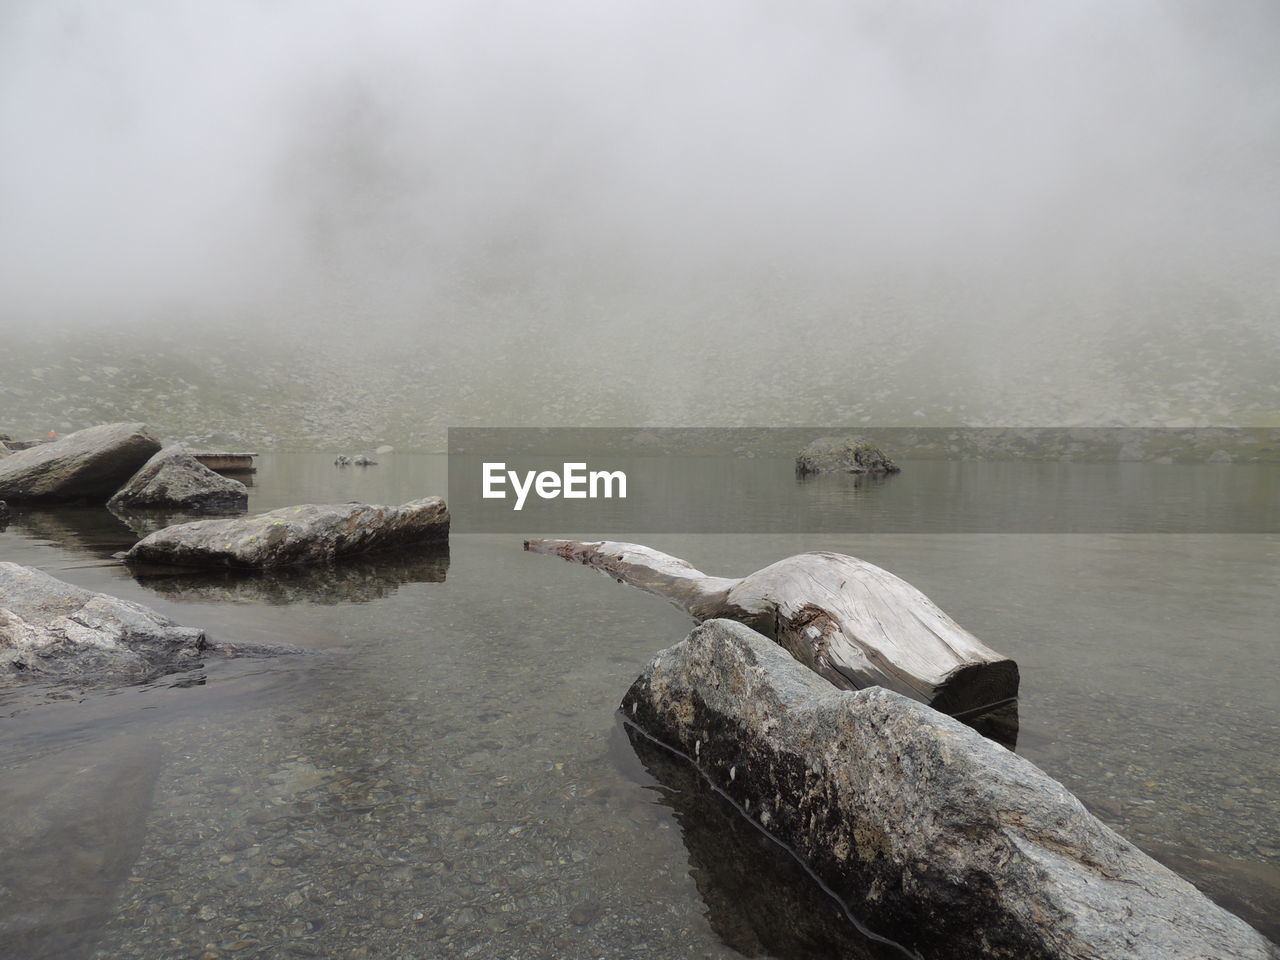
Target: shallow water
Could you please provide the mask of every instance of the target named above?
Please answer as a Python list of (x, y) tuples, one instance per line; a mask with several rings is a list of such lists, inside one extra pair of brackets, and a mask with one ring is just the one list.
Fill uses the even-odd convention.
[[(272, 578), (187, 577), (137, 581), (110, 556), (136, 539), (130, 527), (100, 509), (20, 511), (0, 538), (0, 558), (39, 567), (68, 581), (142, 602), (220, 637), (308, 645), (316, 656), (206, 662), (202, 670), (141, 687), (71, 696), (32, 688), (0, 693), (0, 955), (16, 957), (581, 957), (894, 956), (894, 951), (866, 939), (762, 837), (702, 795), (698, 781), (633, 748), (614, 715), (619, 700), (653, 653), (687, 634), (688, 619), (660, 601), (581, 569), (522, 552), (518, 535), (453, 533), (447, 560), (364, 562), (342, 572)], [(1280, 912), (1280, 781), (1277, 632), (1280, 615), (1280, 535), (1101, 534), (652, 535), (643, 539), (712, 573), (738, 576), (801, 549), (831, 549), (858, 555), (905, 577), (1023, 670), (1017, 750), (1067, 784), (1106, 821), (1263, 926)], [(326, 456), (263, 456), (249, 503), (254, 511), (305, 501), (396, 502), (444, 490), (444, 458), (392, 456), (375, 468), (337, 470)], [(788, 910), (761, 907), (785, 896)]]

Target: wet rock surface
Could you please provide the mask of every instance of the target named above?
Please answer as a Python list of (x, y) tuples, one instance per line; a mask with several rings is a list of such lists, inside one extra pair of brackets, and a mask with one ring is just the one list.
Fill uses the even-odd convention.
[(881, 449), (862, 437), (825, 437), (812, 441), (796, 458), (796, 471), (802, 475), (830, 473), (855, 474), (884, 474), (900, 472), (900, 467), (885, 455)]
[(290, 647), (251, 647), (230, 642), (214, 643), (207, 639), (204, 630), (183, 626), (142, 605), (73, 586), (33, 568), (0, 561), (0, 687), (32, 680), (87, 686), (144, 682), (164, 675), (198, 668), (205, 653), (241, 654), (290, 652)]
[(708, 922), (722, 941), (747, 957), (767, 956), (792, 960), (902, 960), (910, 955), (895, 945), (879, 942), (863, 933), (841, 903), (826, 893), (786, 847), (766, 835), (708, 782), (693, 764), (661, 745), (630, 724), (623, 725), (635, 755), (654, 781), (663, 803), (671, 808), (689, 854), (690, 874), (707, 909)]
[(82, 499), (97, 502), (107, 501), (154, 454), (162, 448), (160, 442), (143, 423), (108, 424), (90, 427), (12, 454), (0, 461), (0, 498), (15, 502), (62, 502)]
[(1034, 766), (945, 716), (883, 689), (837, 692), (760, 635), (731, 621), (707, 621), (681, 643), (659, 654), (623, 700), (623, 713), (655, 737), (689, 755), (708, 778), (772, 834), (792, 847), (845, 902), (874, 914), (876, 932), (899, 939), (929, 958), (1009, 957), (1026, 958), (1273, 958), (1280, 955), (1263, 937), (1096, 820), (1067, 790)]
[(184, 445), (174, 444), (161, 450), (149, 459), (108, 501), (108, 506), (115, 511), (172, 509), (199, 512), (228, 512), (243, 511), (247, 506), (248, 492), (244, 484), (215, 472), (197, 460)]
[(218, 568), (260, 568), (325, 563), (378, 550), (448, 542), (449, 514), (442, 497), (427, 497), (397, 507), (355, 503), (322, 505), (310, 504), (282, 508), (249, 518), (196, 521), (165, 528), (144, 538), (124, 555), (128, 563), (155, 563)]

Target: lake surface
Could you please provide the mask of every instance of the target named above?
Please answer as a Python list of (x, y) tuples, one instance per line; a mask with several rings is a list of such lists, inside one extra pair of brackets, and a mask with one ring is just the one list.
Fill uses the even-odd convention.
[[(219, 637), (305, 645), (314, 655), (221, 661), (144, 686), (80, 694), (33, 688), (0, 691), (0, 953), (5, 958), (364, 957), (894, 957), (902, 953), (863, 935), (794, 862), (660, 751), (632, 743), (614, 711), (652, 654), (688, 633), (689, 620), (659, 600), (553, 558), (524, 554), (518, 535), (453, 533), (447, 559), (385, 558), (327, 572), (236, 579), (198, 574), (138, 582), (110, 555), (133, 544), (137, 533), (102, 509), (20, 510), (0, 537), (0, 557), (143, 604)], [(907, 579), (1023, 671), (1016, 750), (1062, 781), (1122, 834), (1177, 868), (1276, 938), (1280, 868), (1280, 534), (1085, 533), (652, 534), (643, 540), (717, 575), (742, 575), (792, 553), (817, 548), (855, 554)], [(330, 456), (262, 456), (249, 509), (348, 500), (394, 503), (445, 490), (444, 457), (394, 455), (367, 469), (333, 467)], [(1125, 464), (1125, 482), (1168, 488), (1175, 468)], [(928, 470), (912, 480), (908, 463), (894, 502), (928, 502)], [(1061, 499), (1073, 465), (1064, 466), (1045, 495)], [(1262, 473), (1240, 486), (1256, 499)], [(1246, 517), (1257, 503), (1245, 497), (1233, 508)], [(829, 502), (845, 503), (836, 478)]]

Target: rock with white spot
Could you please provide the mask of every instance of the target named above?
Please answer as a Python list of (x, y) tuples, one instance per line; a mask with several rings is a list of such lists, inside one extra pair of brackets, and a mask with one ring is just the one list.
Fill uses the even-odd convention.
[(934, 709), (882, 688), (840, 691), (762, 635), (735, 621), (708, 619), (679, 644), (661, 652), (627, 693), (622, 710), (652, 737), (690, 757), (709, 780), (803, 860), (855, 913), (867, 917), (874, 931), (904, 943), (931, 960), (978, 957), (1053, 960), (1276, 960), (1280, 952), (1257, 932), (1099, 822), (1066, 789), (1027, 761)]

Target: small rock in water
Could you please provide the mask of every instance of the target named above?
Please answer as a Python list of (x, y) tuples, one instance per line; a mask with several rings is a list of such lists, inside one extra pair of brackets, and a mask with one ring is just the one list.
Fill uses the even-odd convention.
[(900, 469), (882, 450), (861, 437), (825, 437), (813, 441), (800, 453), (795, 462), (797, 472), (802, 475), (826, 473), (876, 474), (898, 473)]
[(161, 450), (151, 457), (107, 503), (112, 510), (143, 510), (169, 508), (216, 512), (245, 510), (248, 497), (247, 488), (240, 482), (217, 473), (199, 461), (182, 444), (175, 444)]
[(569, 918), (572, 923), (578, 926), (586, 926), (599, 918), (603, 912), (603, 906), (598, 901), (583, 901), (574, 906), (570, 911)]

